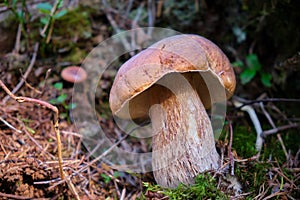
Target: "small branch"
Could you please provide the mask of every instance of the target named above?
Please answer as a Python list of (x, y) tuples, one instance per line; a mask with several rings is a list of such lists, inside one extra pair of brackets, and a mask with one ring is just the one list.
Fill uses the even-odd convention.
[(157, 4), (157, 8), (156, 11), (157, 9), (156, 13), (156, 17), (159, 18), (160, 17), (162, 13), (163, 3), (164, 3), (163, 0), (158, 0)]
[(121, 194), (120, 199), (120, 200), (124, 200), (125, 198), (126, 192), (126, 188), (124, 187)]
[(133, 1), (135, 0), (129, 0), (129, 2), (128, 2), (125, 14), (126, 17), (128, 17), (133, 4)]
[(231, 170), (231, 175), (234, 176), (234, 160), (232, 154), (232, 148), (233, 134), (233, 130), (231, 122), (229, 122), (230, 135), (229, 146), (228, 152), (230, 160)]
[(69, 188), (73, 194), (76, 200), (80, 200), (80, 198), (76, 189), (74, 185), (71, 180), (67, 180), (67, 184)]
[(23, 24), (19, 23), (16, 37), (15, 46), (13, 52), (14, 53), (19, 53), (20, 47), (21, 31), (22, 33), (21, 29), (22, 31), (22, 25)]
[[(109, 11), (109, 7), (107, 2), (106, 0), (102, 0), (102, 4), (103, 4), (105, 8), (104, 10), (106, 14), (106, 16), (114, 30), (117, 34), (121, 32), (121, 31), (116, 22), (111, 15)], [(128, 42), (124, 36), (120, 35), (121, 37), (120, 39), (123, 44), (125, 48), (125, 49), (129, 51), (131, 48), (130, 44)], [(134, 56), (134, 52), (131, 51), (128, 53), (132, 56)]]
[(275, 197), (278, 196), (285, 195), (289, 193), (287, 192), (283, 192), (280, 191), (273, 193), (266, 197), (264, 197), (264, 200), (270, 199)]
[(0, 116), (0, 121), (1, 121), (7, 126), (13, 130), (19, 133), (22, 133), (22, 131), (17, 129), (11, 125), (11, 124), (6, 121)]
[[(276, 126), (268, 112), (265, 110), (264, 105), (261, 101), (260, 104), (260, 106), (264, 114), (268, 120), (273, 129), (276, 129)], [(289, 157), (285, 146), (280, 134), (277, 134), (277, 137), (279, 141), (281, 144), (283, 150), (287, 159), (287, 161)]]
[(104, 152), (100, 155), (94, 159), (86, 165), (73, 173), (65, 178), (66, 179), (62, 180), (50, 187), (48, 188), (51, 189), (55, 187), (60, 184), (61, 184), (70, 179), (73, 175), (78, 174), (86, 170), (95, 163), (103, 158), (109, 153), (116, 147), (125, 139), (128, 137), (131, 132), (127, 134), (122, 137), (119, 141), (114, 144)]
[[(54, 21), (53, 17), (56, 11), (59, 1), (60, 0), (57, 0), (52, 8), (50, 16), (51, 16), (51, 18), (48, 22), (44, 27), (40, 34), (41, 34), (42, 37), (45, 37), (45, 34), (49, 27), (50, 25), (51, 27), (53, 22), (54, 24), (53, 20)], [(47, 41), (48, 41), (49, 32), (47, 38), (46, 42)]]
[(261, 136), (262, 130), (260, 122), (258, 118), (254, 109), (249, 105), (244, 105), (243, 107), (243, 104), (235, 98), (233, 101), (234, 106), (241, 109), (242, 110), (248, 113), (253, 124), (255, 128), (257, 134), (256, 145), (256, 150), (259, 151), (261, 150), (264, 140)]
[(149, 0), (147, 1), (148, 13), (148, 27), (149, 27), (151, 28), (148, 28), (148, 32), (147, 34), (148, 36), (152, 35), (152, 33), (153, 29), (151, 27), (154, 27), (155, 19), (156, 10), (154, 9), (156, 9), (155, 6), (155, 1), (151, 0)]
[(0, 80), (0, 87), (13, 99), (20, 103), (27, 102), (37, 104), (45, 107), (53, 111), (54, 113), (54, 130), (56, 134), (57, 144), (58, 157), (60, 174), (61, 175), (61, 179), (64, 179), (64, 175), (62, 165), (62, 160), (61, 143), (59, 127), (59, 122), (58, 124), (59, 116), (58, 118), (59, 114), (58, 108), (54, 106), (47, 102), (37, 99), (26, 97), (20, 97), (16, 96), (8, 89), (4, 83)]
[(254, 104), (262, 102), (299, 102), (300, 104), (300, 99), (294, 99), (278, 98), (270, 98), (254, 100), (246, 100), (242, 98), (235, 96), (234, 95), (233, 99), (240, 102), (241, 104), (237, 107), (235, 108), (240, 109), (245, 106)]
[(291, 124), (278, 127), (276, 127), (272, 129), (265, 131), (263, 131), (262, 136), (264, 137), (269, 135), (279, 133), (277, 132), (285, 130), (287, 129), (300, 127), (300, 124), (296, 124), (298, 123), (294, 124)]
[(21, 69), (19, 70), (21, 75), (25, 82), (25, 84), (28, 88), (32, 90), (36, 93), (38, 94), (42, 94), (42, 92), (38, 90), (29, 84), (26, 79), (22, 73)]
[(272, 119), (270, 115), (266, 110), (264, 106), (263, 102), (260, 102), (259, 104), (264, 114), (268, 120), (270, 124), (272, 127), (272, 128), (276, 128), (275, 124)]
[(26, 197), (10, 194), (8, 194), (0, 192), (0, 196), (3, 197), (11, 199), (15, 199), (22, 200), (33, 199), (30, 197)]
[[(39, 48), (39, 43), (36, 43), (34, 47), (34, 51), (29, 65), (23, 77), (17, 85), (12, 91), (11, 94), (15, 94), (23, 85), (25, 82), (25, 81), (30, 73), (33, 67), (36, 60), (38, 48)], [(10, 95), (8, 95), (4, 97), (3, 102), (6, 103), (8, 99), (12, 96)]]
[[(142, 10), (144, 6), (144, 2), (143, 1), (137, 10), (137, 13), (133, 21), (132, 20), (131, 28), (134, 29), (138, 28), (138, 22), (142, 12)], [(131, 34), (131, 48), (132, 46), (134, 50), (135, 49), (137, 48), (136, 41), (136, 36), (135, 32), (137, 31), (132, 31)], [(139, 34), (138, 32), (137, 34)]]

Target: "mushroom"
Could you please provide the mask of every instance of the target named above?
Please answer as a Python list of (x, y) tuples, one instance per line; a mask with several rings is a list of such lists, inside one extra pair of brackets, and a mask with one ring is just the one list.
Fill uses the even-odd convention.
[(215, 44), (201, 36), (189, 34), (168, 37), (154, 44), (136, 55), (123, 64), (117, 74), (111, 89), (109, 102), (113, 115), (120, 118), (129, 119), (138, 122), (151, 119), (153, 134), (152, 141), (152, 164), (155, 180), (160, 186), (171, 188), (177, 187), (179, 183), (192, 184), (196, 175), (205, 171), (219, 168), (220, 162), (219, 155), (216, 150), (213, 131), (210, 119), (205, 109), (210, 107), (214, 103), (222, 100), (218, 92), (210, 89), (211, 84), (220, 86), (225, 95), (223, 101), (232, 96), (235, 88), (235, 76), (229, 60), (225, 55)]
[(87, 77), (87, 74), (85, 70), (77, 66), (69, 66), (62, 70), (61, 75), (62, 78), (67, 81), (73, 83), (77, 83), (85, 81)]

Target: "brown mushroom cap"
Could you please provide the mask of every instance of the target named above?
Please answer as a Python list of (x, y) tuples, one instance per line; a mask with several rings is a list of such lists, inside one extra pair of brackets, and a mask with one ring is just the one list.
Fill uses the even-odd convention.
[(61, 75), (62, 78), (67, 81), (73, 83), (77, 83), (85, 81), (87, 77), (87, 74), (85, 70), (80, 67), (76, 66), (69, 66), (71, 67), (66, 67), (66, 68), (62, 70)]
[(211, 100), (208, 89), (205, 83), (198, 72), (211, 74), (225, 89), (227, 98), (231, 97), (235, 89), (235, 76), (231, 64), (226, 56), (215, 44), (201, 36), (195, 35), (178, 35), (166, 38), (154, 44), (133, 57), (123, 64), (116, 76), (110, 94), (109, 100), (111, 109), (114, 115), (123, 118), (139, 119), (148, 118), (148, 111), (150, 107), (148, 92), (157, 81), (167, 74), (176, 72), (179, 73), (194, 73), (193, 84), (199, 85), (195, 87), (206, 108), (210, 108)]

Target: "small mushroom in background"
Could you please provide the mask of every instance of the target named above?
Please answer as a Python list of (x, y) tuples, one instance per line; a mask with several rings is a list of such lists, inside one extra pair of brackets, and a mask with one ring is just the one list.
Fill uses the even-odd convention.
[[(155, 179), (160, 186), (172, 188), (177, 187), (179, 183), (192, 184), (196, 175), (207, 170), (218, 169), (220, 164), (220, 158), (216, 150), (212, 125), (205, 108), (209, 108), (211, 104), (231, 97), (235, 89), (235, 76), (231, 64), (223, 52), (212, 42), (200, 36), (194, 35), (178, 35), (163, 39), (137, 54), (122, 65), (117, 74), (111, 89), (109, 102), (113, 114), (119, 118), (128, 119), (139, 122), (151, 119), (153, 132), (152, 143), (152, 163)], [(224, 99), (218, 97), (218, 91), (211, 90), (209, 84), (219, 85), (224, 93)]]
[(64, 68), (61, 73), (61, 77), (66, 81), (73, 83), (77, 83), (85, 81), (87, 77), (87, 73), (86, 72), (83, 68), (76, 66), (70, 66), (65, 68)]

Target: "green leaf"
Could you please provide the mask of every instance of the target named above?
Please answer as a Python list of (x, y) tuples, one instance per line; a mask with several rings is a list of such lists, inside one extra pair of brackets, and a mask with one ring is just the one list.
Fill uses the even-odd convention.
[(72, 109), (76, 108), (77, 104), (75, 103), (70, 103), (67, 107), (67, 109), (71, 110)]
[(12, 3), (12, 7), (15, 8), (16, 6), (16, 4), (18, 0), (13, 0)]
[(232, 28), (234, 34), (237, 38), (237, 42), (240, 43), (246, 40), (246, 32), (244, 31), (239, 27), (236, 26)]
[(51, 4), (47, 3), (41, 3), (37, 4), (36, 8), (41, 12), (45, 14), (50, 14), (52, 9), (53, 8)]
[(261, 69), (261, 65), (256, 54), (250, 54), (246, 56), (246, 62), (248, 67), (253, 70), (258, 71)]
[(56, 98), (57, 102), (57, 103), (61, 103), (65, 102), (65, 101), (67, 98), (67, 94), (62, 94), (60, 95)]
[(47, 25), (45, 24), (49, 23), (50, 18), (48, 17), (42, 17), (40, 20), (40, 21), (43, 25)]
[(60, 8), (63, 6), (63, 0), (59, 0), (58, 5), (57, 7)]
[(116, 178), (117, 178), (121, 176), (121, 173), (117, 171), (115, 171), (113, 175), (115, 179)]
[(8, 0), (4, 0), (4, 5), (8, 7), (9, 5)]
[(27, 126), (26, 127), (27, 131), (28, 131), (33, 134), (37, 133), (35, 131), (35, 130)]
[(58, 103), (57, 99), (53, 99), (49, 100), (50, 105), (51, 104), (55, 104), (53, 105), (57, 104), (58, 104)]
[(111, 179), (108, 175), (104, 174), (101, 174), (101, 176), (103, 179), (104, 183), (106, 183), (106, 184), (110, 182), (111, 180)]
[(255, 70), (248, 68), (244, 70), (240, 75), (241, 83), (244, 84), (248, 83), (249, 82), (254, 78), (256, 74), (256, 70)]
[(234, 67), (244, 68), (242, 67), (244, 67), (244, 63), (240, 60), (238, 60), (232, 63), (233, 68)]
[(60, 113), (60, 115), (59, 115), (61, 119), (66, 119), (68, 117), (68, 113)]
[(62, 90), (63, 86), (63, 83), (62, 82), (58, 82), (54, 84), (53, 87), (58, 90)]
[(261, 82), (262, 82), (264, 86), (269, 87), (273, 86), (272, 85), (271, 83), (272, 75), (269, 73), (263, 72), (260, 74), (261, 78)]
[(21, 10), (20, 10), (16, 12), (17, 17), (20, 21), (22, 23), (26, 22), (25, 21), (24, 16), (24, 12)]
[(55, 18), (53, 19), (58, 19), (62, 17), (66, 14), (67, 14), (67, 10), (65, 9), (64, 9), (60, 11), (53, 16)]

